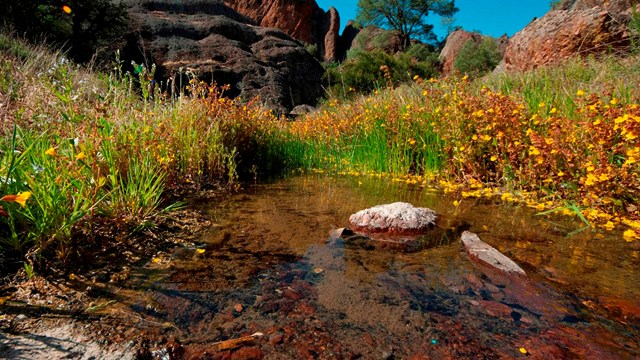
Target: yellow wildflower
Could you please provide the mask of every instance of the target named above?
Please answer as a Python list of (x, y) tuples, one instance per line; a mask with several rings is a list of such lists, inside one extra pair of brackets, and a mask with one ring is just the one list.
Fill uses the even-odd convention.
[(52, 156), (56, 156), (56, 152), (55, 148), (51, 147), (45, 151), (45, 154), (48, 155)]
[(581, 90), (579, 90), (576, 92), (576, 96), (583, 96), (585, 95), (585, 91)]
[(13, 202), (19, 203), (22, 207), (26, 207), (26, 202), (32, 194), (32, 193), (28, 191), (26, 192), (21, 192), (16, 195), (5, 195), (4, 197), (0, 198), (0, 201)]
[(540, 151), (534, 146), (530, 146), (529, 149), (529, 155), (540, 155)]
[(623, 236), (627, 242), (630, 242), (638, 238), (638, 236), (634, 230), (630, 229), (627, 229), (623, 234)]
[(613, 230), (615, 226), (613, 222), (609, 221), (604, 225), (603, 226), (605, 229), (610, 231)]
[(81, 160), (85, 158), (86, 156), (84, 152), (81, 152), (77, 154), (76, 157), (77, 160)]

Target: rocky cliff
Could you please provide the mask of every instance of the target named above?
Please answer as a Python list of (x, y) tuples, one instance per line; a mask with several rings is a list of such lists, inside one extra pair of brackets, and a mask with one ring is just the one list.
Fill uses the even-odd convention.
[(129, 0), (130, 16), (135, 36), (128, 46), (127, 52), (130, 58), (143, 58), (148, 64), (154, 63), (158, 66), (157, 77), (165, 80), (175, 76), (181, 70), (188, 69), (200, 79), (220, 85), (230, 84), (228, 95), (248, 100), (258, 96), (263, 103), (278, 112), (284, 113), (301, 104), (314, 105), (323, 94), (322, 82), (323, 68), (305, 49), (303, 45), (278, 29), (255, 26), (253, 20), (233, 10), (220, 1), (210, 0), (155, 0), (137, 1)]
[(332, 7), (326, 12), (320, 8), (314, 0), (223, 0), (229, 7), (254, 20), (256, 24), (265, 27), (278, 28), (294, 38), (303, 42), (317, 46), (321, 57), (326, 61), (334, 61), (338, 59), (337, 49), (339, 36), (340, 20), (337, 10)]
[(627, 25), (631, 17), (632, 0), (567, 0), (555, 9), (550, 11), (542, 17), (534, 20), (522, 30), (513, 36), (506, 50), (502, 66), (507, 70), (520, 71), (533, 69), (541, 65), (553, 63), (577, 55), (627, 52), (630, 44)]

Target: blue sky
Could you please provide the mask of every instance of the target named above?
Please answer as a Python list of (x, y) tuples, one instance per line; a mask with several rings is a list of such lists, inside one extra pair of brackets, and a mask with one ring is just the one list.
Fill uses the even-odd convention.
[[(476, 30), (486, 35), (497, 37), (506, 34), (512, 36), (528, 24), (535, 17), (542, 17), (550, 8), (551, 0), (456, 0), (455, 4), (459, 9), (455, 16), (456, 20), (454, 24), (470, 31)], [(335, 7), (340, 15), (342, 29), (349, 19), (355, 19), (358, 0), (316, 0), (319, 6), (326, 10), (331, 6)], [(440, 17), (434, 17), (432, 24), (436, 26), (436, 34), (440, 37), (445, 37), (446, 31), (440, 26)]]

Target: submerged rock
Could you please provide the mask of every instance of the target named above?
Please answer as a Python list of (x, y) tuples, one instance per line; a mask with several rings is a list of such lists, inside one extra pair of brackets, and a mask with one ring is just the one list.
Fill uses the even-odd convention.
[(488, 244), (484, 242), (474, 233), (468, 231), (464, 231), (461, 236), (461, 239), (466, 251), (472, 258), (477, 260), (482, 263), (502, 271), (509, 274), (513, 273), (524, 276), (526, 275), (525, 271), (510, 259)]
[(358, 212), (350, 216), (349, 221), (354, 231), (363, 233), (369, 235), (380, 235), (380, 234), (392, 236), (420, 235), (435, 227), (436, 215), (435, 211), (427, 208), (421, 208), (415, 207), (411, 204), (403, 202), (397, 202), (395, 203), (375, 206)]

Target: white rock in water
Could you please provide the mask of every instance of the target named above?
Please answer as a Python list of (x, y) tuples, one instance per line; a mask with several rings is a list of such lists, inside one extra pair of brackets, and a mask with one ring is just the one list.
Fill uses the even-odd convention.
[(375, 206), (358, 212), (350, 216), (349, 221), (354, 228), (354, 230), (375, 233), (386, 232), (399, 234), (406, 233), (413, 233), (425, 231), (433, 227), (437, 216), (433, 210), (426, 208), (421, 208), (415, 207), (411, 204), (403, 202), (397, 202), (389, 204)]
[(521, 275), (526, 275), (525, 271), (509, 258), (488, 244), (484, 242), (474, 233), (468, 231), (464, 231), (461, 236), (461, 239), (466, 251), (469, 255), (490, 266), (507, 273), (515, 273)]

